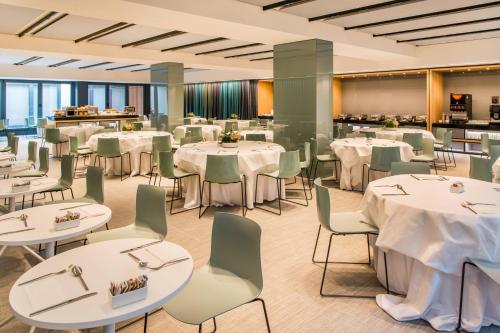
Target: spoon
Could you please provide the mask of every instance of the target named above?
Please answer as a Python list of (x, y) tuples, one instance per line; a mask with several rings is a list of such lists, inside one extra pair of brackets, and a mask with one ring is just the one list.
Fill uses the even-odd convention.
[(134, 260), (138, 262), (139, 266), (139, 267), (143, 268), (147, 267), (148, 262), (142, 261), (141, 259), (129, 252), (128, 255), (134, 259)]
[(83, 271), (81, 267), (77, 265), (74, 265), (71, 270), (71, 271), (74, 276), (79, 278), (84, 288), (84, 289), (88, 291), (89, 289), (82, 276)]

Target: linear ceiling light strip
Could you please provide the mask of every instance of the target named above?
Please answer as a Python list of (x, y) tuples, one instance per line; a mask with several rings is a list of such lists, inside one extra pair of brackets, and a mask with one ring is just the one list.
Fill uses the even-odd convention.
[(282, 9), (300, 5), (310, 2), (314, 1), (316, 0), (283, 0), (285, 1), (281, 1), (274, 3), (269, 4), (262, 7), (264, 11), (272, 9)]
[(42, 31), (43, 30), (59, 21), (69, 15), (66, 13), (62, 13), (62, 14), (58, 16), (52, 20), (43, 25), (36, 29), (30, 32), (31, 35), (34, 35)]
[(142, 64), (133, 64), (131, 65), (127, 65), (116, 67), (105, 69), (108, 71), (110, 71), (122, 69), (133, 67), (140, 66), (144, 65)]
[(222, 41), (228, 40), (227, 38), (219, 37), (217, 38), (215, 38), (203, 41), (187, 44), (174, 47), (161, 50), (161, 52), (172, 51), (188, 48), (197, 46), (204, 45), (208, 44), (215, 43)]
[(120, 47), (124, 48), (129, 47), (134, 47), (150, 43), (169, 38), (184, 34), (186, 33), (186, 32), (174, 30), (163, 34), (140, 40), (125, 44)]
[(69, 60), (68, 60), (54, 64), (47, 66), (50, 67), (58, 67), (72, 63), (80, 61), (80, 59), (71, 59)]
[(209, 51), (197, 53), (194, 55), (203, 55), (216, 53), (234, 50), (253, 47), (264, 45), (261, 43), (251, 43), (253, 44), (249, 44), (232, 47), (220, 49)]
[(489, 22), (497, 21), (500, 20), (500, 17), (494, 17), (492, 18), (482, 19), (462, 22), (433, 26), (421, 28), (412, 29), (396, 31), (392, 32), (378, 34), (374, 34), (373, 37), (379, 37), (411, 33), (440, 29), (460, 26), (474, 24)]
[(87, 42), (89, 42), (102, 37), (115, 33), (122, 30), (126, 29), (130, 27), (135, 26), (135, 24), (128, 24), (121, 27), (115, 29), (93, 37), (88, 39)]
[(120, 22), (102, 29), (79, 38), (74, 41), (76, 43), (80, 43), (78, 42), (84, 41), (95, 36), (97, 36), (101, 34), (115, 29), (124, 26), (128, 24), (125, 22)]
[(402, 40), (397, 40), (397, 43), (410, 42), (428, 40), (432, 39), (445, 38), (474, 34), (485, 33), (491, 32), (500, 31), (500, 28), (496, 28), (492, 29), (489, 29), (473, 31), (465, 32), (450, 34), (434, 36), (425, 37), (417, 38)]
[(17, 34), (18, 37), (22, 37), (23, 36), (30, 31), (34, 29), (48, 20), (58, 13), (54, 11), (50, 11), (32, 23), (27, 27)]
[(399, 18), (382, 21), (352, 26), (345, 27), (344, 30), (362, 29), (379, 26), (409, 21), (422, 19), (427, 18), (447, 15), (464, 12), (477, 10), (486, 8), (498, 6), (500, 5), (500, 1), (495, 1), (493, 2), (485, 3), (471, 6), (455, 8), (447, 10), (440, 11), (410, 16)]
[(39, 60), (43, 58), (44, 57), (34, 56), (29, 58), (28, 58), (19, 62), (14, 63), (14, 65), (23, 65)]
[(273, 59), (273, 57), (263, 57), (265, 58), (260, 58), (250, 59), (250, 61), (261, 61)]
[(138, 69), (133, 70), (130, 72), (139, 72), (143, 71), (150, 70), (149, 66), (148, 68)]
[(102, 63), (98, 63), (90, 65), (79, 67), (79, 69), (84, 69), (100, 66), (110, 64), (113, 62), (100, 62)]
[(394, 0), (392, 1), (384, 2), (347, 10), (318, 16), (310, 18), (309, 17), (309, 21), (328, 20), (349, 16), (370, 12), (385, 9), (399, 6), (412, 4), (412, 3), (424, 1), (425, 0)]
[(248, 53), (240, 54), (229, 56), (223, 57), (226, 58), (235, 58), (247, 56), (253, 55), (262, 54), (273, 52), (273, 50), (267, 50), (265, 51), (254, 52)]

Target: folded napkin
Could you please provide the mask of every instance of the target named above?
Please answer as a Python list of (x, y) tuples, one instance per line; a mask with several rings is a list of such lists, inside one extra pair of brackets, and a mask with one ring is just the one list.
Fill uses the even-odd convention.
[(162, 246), (153, 245), (151, 246), (134, 251), (133, 254), (141, 260), (148, 263), (146, 264), (150, 267), (155, 267), (159, 266), (165, 262), (175, 258), (170, 254), (165, 252)]

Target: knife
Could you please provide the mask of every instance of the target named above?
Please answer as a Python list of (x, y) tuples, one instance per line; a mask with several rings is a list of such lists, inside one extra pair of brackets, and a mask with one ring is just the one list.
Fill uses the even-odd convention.
[(33, 230), (35, 229), (33, 226), (32, 228), (28, 228), (12, 231), (1, 233), (0, 232), (0, 236), (5, 235), (17, 233)]
[(81, 204), (73, 206), (61, 208), (58, 210), (64, 210), (76, 208), (86, 206), (93, 205), (93, 203), (84, 203), (86, 204)]
[(121, 251), (120, 253), (126, 253), (130, 252), (147, 247), (163, 242), (163, 240), (160, 240), (145, 244), (129, 249)]
[(97, 292), (94, 292), (85, 294), (82, 295), (74, 298), (52, 305), (29, 314), (29, 317), (31, 317), (47, 311), (55, 309), (61, 306), (73, 303), (98, 294)]

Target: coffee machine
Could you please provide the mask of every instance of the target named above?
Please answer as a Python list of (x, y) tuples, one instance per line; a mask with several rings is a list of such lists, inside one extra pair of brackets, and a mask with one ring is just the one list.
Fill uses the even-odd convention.
[(494, 105), (490, 105), (490, 122), (495, 123), (500, 123), (500, 105), (498, 104), (492, 104)]
[(472, 119), (472, 94), (464, 94), (450, 93), (450, 103), (451, 123), (460, 124), (467, 123), (468, 119)]

